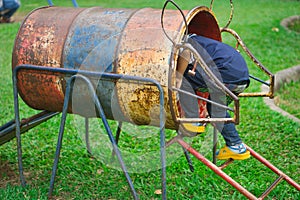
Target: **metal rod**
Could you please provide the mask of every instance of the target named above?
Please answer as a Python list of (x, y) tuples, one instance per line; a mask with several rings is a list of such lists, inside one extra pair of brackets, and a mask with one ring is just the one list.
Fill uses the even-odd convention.
[(206, 123), (211, 122), (235, 122), (233, 118), (177, 118), (177, 121), (180, 122), (184, 122), (188, 123), (199, 122), (204, 123), (208, 122)]
[(216, 164), (216, 155), (217, 147), (218, 136), (217, 132), (218, 134), (217, 129), (214, 125), (213, 132), (213, 152), (212, 150), (213, 154), (213, 164)]
[[(121, 121), (117, 123), (119, 124), (117, 129), (116, 134), (115, 140), (117, 145), (118, 145), (120, 134), (122, 130), (122, 122)], [(113, 150), (112, 152), (112, 159), (111, 157), (112, 161), (115, 155), (115, 153)]]
[(118, 144), (119, 139), (121, 131), (122, 131), (122, 123), (120, 120), (118, 123), (118, 127), (116, 133), (116, 137), (115, 141), (116, 139), (116, 144)]
[(280, 182), (280, 181), (284, 179), (284, 177), (283, 176), (279, 176), (271, 185), (260, 197), (262, 199), (263, 199), (277, 186)]
[[(194, 172), (194, 169), (193, 164), (188, 151), (186, 149), (182, 147), (182, 148), (184, 152), (185, 157), (188, 163), (189, 169), (190, 167), (191, 172)], [(177, 132), (177, 136), (175, 136), (172, 140), (167, 142), (167, 147), (175, 142), (177, 142), (177, 138), (183, 138), (185, 134), (183, 133), (179, 130)]]
[(183, 93), (195, 98), (205, 101), (212, 104), (213, 105), (215, 105), (221, 108), (223, 108), (227, 110), (233, 111), (235, 110), (229, 107), (215, 102), (203, 97), (199, 96), (195, 94), (193, 94), (184, 90), (178, 89), (180, 88), (172, 87), (172, 89), (181, 93)]
[[(52, 191), (53, 193), (55, 179), (58, 165), (60, 152), (62, 146), (62, 142), (65, 124), (69, 102), (70, 94), (72, 93), (72, 89), (73, 89), (70, 84), (70, 81), (67, 85), (67, 87), (65, 95), (64, 102), (61, 119), (59, 132), (55, 155), (54, 162), (52, 169), (52, 172), (50, 181), (50, 185), (48, 193), (48, 198), (51, 198), (52, 196)], [(71, 81), (72, 79), (68, 80)]]
[[(45, 121), (46, 121), (54, 116), (58, 114), (58, 112), (55, 112), (43, 111), (39, 113), (28, 118), (22, 119), (20, 122), (20, 132), (21, 134), (35, 127)], [(0, 145), (4, 144), (12, 139), (16, 137), (16, 128), (15, 119), (12, 120), (0, 127)]]
[(270, 83), (269, 83), (258, 78), (254, 76), (249, 74), (249, 77), (255, 80), (268, 86), (270, 86)]
[(134, 199), (139, 199), (127, 170), (123, 160), (120, 152), (113, 137), (112, 133), (101, 105), (93, 87), (89, 79), (84, 76), (80, 75), (73, 75), (68, 82), (67, 87), (64, 103), (61, 123), (59, 136), (57, 146), (55, 158), (52, 173), (50, 184), (49, 195), (47, 195), (51, 198), (54, 185), (54, 182), (56, 174), (59, 157), (60, 151), (62, 145), (62, 141), (65, 123), (67, 112), (70, 95), (71, 94), (72, 94), (74, 82), (76, 78), (79, 78), (86, 82), (90, 92), (90, 94), (99, 113), (107, 133), (112, 144), (112, 146), (115, 152), (127, 181), (131, 190)]
[(220, 169), (214, 164), (207, 159), (201, 154), (194, 149), (188, 144), (184, 141), (182, 139), (178, 138), (177, 142), (184, 148), (197, 158), (200, 161), (212, 170), (218, 175), (234, 187), (245, 196), (249, 199), (257, 200), (256, 199), (258, 198), (256, 197), (242, 186), (234, 180), (224, 172)]
[(18, 97), (18, 93), (17, 82), (18, 84), (17, 75), (17, 70), (13, 70), (13, 85), (14, 103), (15, 120), (16, 126), (16, 135), (17, 147), (18, 163), (19, 173), (21, 184), (24, 188), (26, 185), (26, 183), (23, 171), (22, 156), (21, 136), (20, 125), (19, 105)]
[(165, 133), (165, 127), (164, 118), (165, 120), (164, 114), (165, 116), (164, 109), (164, 91), (162, 87), (159, 82), (153, 79), (135, 76), (116, 74), (101, 72), (94, 72), (75, 69), (55, 68), (42, 66), (26, 65), (22, 65), (16, 66), (14, 69), (14, 73), (16, 73), (21, 70), (30, 70), (43, 71), (55, 73), (59, 73), (67, 75), (71, 75), (80, 74), (89, 77), (100, 77), (103, 79), (116, 80), (120, 80), (120, 79), (129, 81), (142, 82), (147, 82), (151, 83), (157, 87), (159, 91), (160, 95), (160, 145), (161, 163), (161, 167), (162, 173), (161, 177), (162, 181), (162, 199), (166, 199), (166, 189), (167, 191), (166, 184), (166, 156)]
[(234, 160), (230, 158), (231, 159), (229, 159), (223, 163), (223, 164), (219, 166), (219, 169), (223, 170), (223, 169), (233, 162), (234, 162)]
[(295, 181), (285, 174), (280, 170), (273, 165), (267, 160), (260, 155), (248, 146), (245, 143), (245, 145), (250, 152), (253, 157), (254, 157), (263, 164), (274, 172), (280, 176), (284, 176), (282, 177), (291, 185), (299, 191), (300, 191), (300, 185), (297, 183)]
[(89, 136), (89, 118), (85, 117), (85, 137), (87, 150), (89, 155), (92, 155), (92, 152), (90, 147)]
[(189, 155), (189, 153), (186, 149), (182, 147), (182, 148), (184, 152), (185, 157), (188, 163), (189, 169), (190, 167), (191, 172), (194, 172), (194, 169), (192, 161)]

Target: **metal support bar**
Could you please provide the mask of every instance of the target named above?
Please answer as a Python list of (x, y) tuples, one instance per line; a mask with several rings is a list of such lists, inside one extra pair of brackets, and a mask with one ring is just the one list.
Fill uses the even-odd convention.
[(234, 187), (241, 193), (246, 197), (249, 199), (264, 199), (283, 179), (287, 181), (287, 182), (298, 190), (300, 191), (300, 186), (294, 181), (289, 177), (282, 172), (261, 156), (245, 144), (245, 145), (250, 152), (253, 157), (262, 163), (274, 172), (280, 176), (265, 190), (265, 191), (259, 198), (254, 195), (234, 180), (224, 172), (222, 170), (227, 166), (233, 162), (235, 160), (231, 159), (227, 160), (224, 164), (219, 167), (218, 167), (207, 159), (201, 154), (193, 148), (187, 143), (186, 143), (180, 135), (178, 135), (171, 139), (168, 143), (169, 146), (175, 142), (176, 142), (193, 155), (200, 161), (212, 170), (218, 175)]
[(275, 173), (282, 177), (291, 185), (299, 191), (300, 191), (300, 185), (298, 184), (292, 179), (277, 168), (273, 165), (267, 160), (260, 155), (248, 146), (245, 143), (246, 148), (250, 151), (251, 155), (255, 158), (260, 162), (270, 169)]
[[(59, 113), (57, 112), (53, 112), (43, 111), (39, 113), (28, 118), (22, 119), (20, 122), (20, 132), (21, 134), (24, 133), (32, 128), (33, 128), (40, 124), (57, 115)], [(9, 141), (16, 137), (16, 128), (15, 119), (12, 120), (5, 124), (0, 127), (0, 145), (4, 144)]]
[(212, 150), (213, 154), (213, 163), (216, 164), (216, 157), (217, 145), (218, 137), (217, 132), (218, 134), (217, 129), (214, 125), (213, 132), (213, 152)]
[(274, 92), (275, 76), (258, 60), (246, 46), (240, 36), (233, 30), (229, 28), (225, 27), (223, 28), (221, 28), (220, 32), (226, 32), (231, 34), (237, 41), (237, 47), (240, 45), (244, 51), (253, 62), (258, 67), (268, 76), (269, 76), (269, 83), (268, 83), (250, 75), (250, 77), (257, 81), (258, 81), (269, 86), (269, 92), (267, 93), (242, 93), (238, 96), (241, 97), (258, 97), (262, 96), (266, 97), (273, 98), (274, 94)]
[(255, 196), (238, 183), (229, 176), (224, 172), (220, 169), (214, 164), (207, 159), (201, 154), (194, 149), (188, 144), (180, 138), (177, 138), (177, 140), (178, 144), (179, 144), (193, 155), (200, 161), (212, 170), (218, 175), (234, 187), (245, 196), (249, 199), (257, 199)]
[[(118, 145), (119, 139), (122, 129), (122, 122), (120, 121), (117, 129), (116, 134), (115, 140), (117, 145)], [(112, 150), (112, 160), (114, 158), (115, 154), (114, 150), (113, 152)]]
[(50, 182), (50, 187), (48, 195), (49, 199), (52, 195), (52, 194), (54, 186), (55, 177), (56, 175), (59, 158), (60, 152), (62, 146), (62, 142), (65, 125), (66, 118), (67, 114), (67, 110), (69, 105), (70, 97), (73, 91), (73, 87), (75, 79), (82, 79), (87, 85), (89, 89), (90, 94), (99, 113), (105, 128), (113, 147), (115, 153), (118, 159), (125, 176), (128, 183), (130, 187), (134, 199), (138, 199), (138, 196), (135, 190), (132, 182), (125, 165), (120, 152), (113, 137), (111, 130), (105, 116), (103, 109), (95, 92), (95, 90), (91, 83), (89, 79), (84, 76), (80, 75), (73, 75), (69, 80), (67, 86), (64, 102), (63, 110), (62, 114), (61, 123), (59, 134), (56, 151), (55, 158), (52, 170), (52, 174)]
[(92, 155), (92, 152), (90, 147), (89, 136), (89, 118), (85, 117), (85, 136), (87, 151), (89, 155)]
[(116, 133), (116, 138), (115, 138), (117, 145), (119, 140), (119, 139), (122, 128), (122, 123), (120, 120)]
[(260, 197), (262, 199), (263, 199), (277, 186), (281, 180), (283, 180), (284, 177), (280, 176), (279, 176), (271, 185)]
[[(162, 195), (162, 199), (167, 199), (166, 192), (167, 188), (166, 187), (166, 156), (165, 133), (165, 125), (164, 121), (165, 117), (164, 108), (164, 91), (162, 87), (159, 82), (153, 79), (149, 78), (117, 74), (108, 73), (102, 72), (94, 72), (74, 69), (56, 68), (48, 67), (44, 66), (24, 65), (20, 65), (15, 67), (13, 71), (14, 96), (15, 119), (16, 121), (16, 129), (18, 156), (19, 171), (21, 180), (22, 186), (26, 186), (25, 178), (23, 172), (22, 158), (21, 139), (20, 130), (19, 109), (18, 96), (17, 79), (17, 75), (20, 70), (31, 70), (39, 72), (42, 71), (46, 72), (62, 74), (70, 76), (80, 74), (86, 77), (95, 77), (104, 79), (109, 80), (114, 80), (114, 81), (122, 79), (122, 80), (139, 82), (150, 83), (157, 87), (159, 91), (160, 95), (160, 147), (161, 165), (162, 175), (161, 173)], [(111, 139), (114, 143), (113, 148), (118, 149), (113, 136)]]
[[(75, 7), (79, 7), (77, 1), (76, 0), (72, 0), (73, 6)], [(52, 1), (53, 0), (47, 0), (47, 1), (49, 5), (49, 6), (53, 6), (54, 5)]]
[(26, 185), (26, 183), (23, 171), (22, 157), (21, 138), (20, 122), (19, 105), (18, 95), (17, 82), (17, 70), (13, 70), (13, 85), (14, 103), (15, 122), (16, 124), (16, 133), (17, 149), (18, 163), (19, 173), (21, 184), (24, 188)]

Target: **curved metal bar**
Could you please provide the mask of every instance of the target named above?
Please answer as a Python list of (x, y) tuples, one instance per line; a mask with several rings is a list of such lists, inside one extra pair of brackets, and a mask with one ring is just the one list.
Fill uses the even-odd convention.
[[(104, 79), (114, 80), (115, 81), (120, 79), (130, 81), (128, 80), (139, 82), (147, 82), (151, 83), (157, 87), (159, 91), (160, 95), (160, 144), (161, 164), (162, 176), (161, 174), (162, 192), (162, 199), (166, 199), (166, 152), (165, 129), (165, 125), (164, 118), (165, 120), (164, 105), (164, 91), (162, 87), (159, 82), (153, 79), (149, 78), (140, 77), (127, 75), (107, 73), (103, 72), (96, 72), (88, 71), (73, 69), (57, 68), (41, 66), (31, 65), (27, 65), (23, 64), (15, 67), (13, 71), (14, 83), (14, 92), (15, 100), (18, 96), (17, 87), (17, 73), (22, 70), (26, 70), (43, 71), (54, 73), (58, 73), (66, 75), (74, 75), (79, 74), (90, 77), (100, 77)], [(17, 140), (18, 144), (18, 148), (19, 168), (22, 185), (26, 186), (25, 185), (25, 179), (23, 175), (22, 159), (21, 142), (20, 134), (18, 134)], [(19, 106), (18, 101), (15, 101), (15, 111), (16, 119), (19, 119)], [(21, 133), (18, 130), (17, 133)]]
[(225, 28), (227, 28), (230, 24), (233, 18), (234, 10), (234, 8), (232, 0), (230, 0), (230, 2), (231, 10), (229, 19), (227, 23), (224, 27)]
[[(230, 24), (233, 18), (234, 10), (234, 8), (232, 0), (230, 0), (230, 4), (231, 8), (230, 15), (229, 19), (227, 23), (224, 27), (227, 28)], [(212, 10), (213, 5), (214, 1), (215, 0), (211, 0), (210, 7), (209, 9)]]
[(67, 86), (64, 103), (62, 115), (61, 122), (60, 130), (58, 139), (56, 151), (55, 158), (52, 170), (52, 174), (50, 182), (50, 187), (48, 195), (48, 197), (52, 197), (52, 190), (53, 192), (55, 178), (58, 164), (60, 152), (62, 145), (62, 141), (64, 130), (67, 113), (67, 110), (69, 105), (69, 101), (70, 97), (73, 92), (73, 88), (75, 80), (76, 79), (80, 79), (84, 81), (88, 87), (91, 97), (92, 98), (101, 118), (105, 128), (113, 147), (115, 153), (118, 158), (120, 164), (129, 185), (134, 199), (138, 199), (138, 196), (135, 190), (132, 182), (130, 177), (128, 173), (120, 152), (115, 141), (111, 130), (106, 118), (105, 114), (97, 96), (94, 88), (92, 84), (88, 78), (82, 75), (73, 75), (69, 80)]
[(269, 93), (265, 94), (259, 93), (242, 93), (238, 96), (249, 97), (262, 96), (266, 96), (272, 98), (274, 97), (274, 86), (275, 78), (273, 74), (258, 60), (246, 46), (239, 35), (233, 30), (228, 28), (223, 28), (221, 29), (221, 33), (223, 32), (227, 32), (231, 34), (237, 41), (237, 46), (240, 45), (245, 52), (255, 64), (257, 66), (267, 75), (268, 75), (270, 79), (269, 88), (270, 86)]
[(165, 10), (167, 5), (171, 2), (179, 11), (183, 18), (184, 23), (186, 27), (184, 40), (187, 39), (188, 32), (188, 28), (187, 28), (188, 26), (185, 16), (183, 12), (177, 4), (172, 0), (166, 0), (166, 1), (162, 9), (161, 16), (161, 23), (162, 29), (167, 38), (173, 43), (174, 46), (175, 44), (175, 43), (169, 36), (166, 32), (165, 30), (163, 21), (164, 13)]

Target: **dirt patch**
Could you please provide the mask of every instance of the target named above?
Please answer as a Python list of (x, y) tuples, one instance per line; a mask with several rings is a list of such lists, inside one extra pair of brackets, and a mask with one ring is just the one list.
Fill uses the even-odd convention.
[(0, 160), (0, 188), (2, 188), (6, 187), (7, 184), (14, 185), (18, 185), (20, 184), (19, 177), (15, 172), (15, 169), (12, 169), (8, 161), (4, 161)]

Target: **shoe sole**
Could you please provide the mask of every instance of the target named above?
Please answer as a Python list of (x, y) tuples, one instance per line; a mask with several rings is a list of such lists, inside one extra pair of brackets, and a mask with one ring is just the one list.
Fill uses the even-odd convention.
[(232, 158), (230, 159), (239, 160), (243, 160), (247, 159), (251, 157), (250, 152), (247, 150), (245, 153), (241, 154), (229, 154), (221, 156), (217, 156), (217, 159), (222, 160), (226, 160)]

